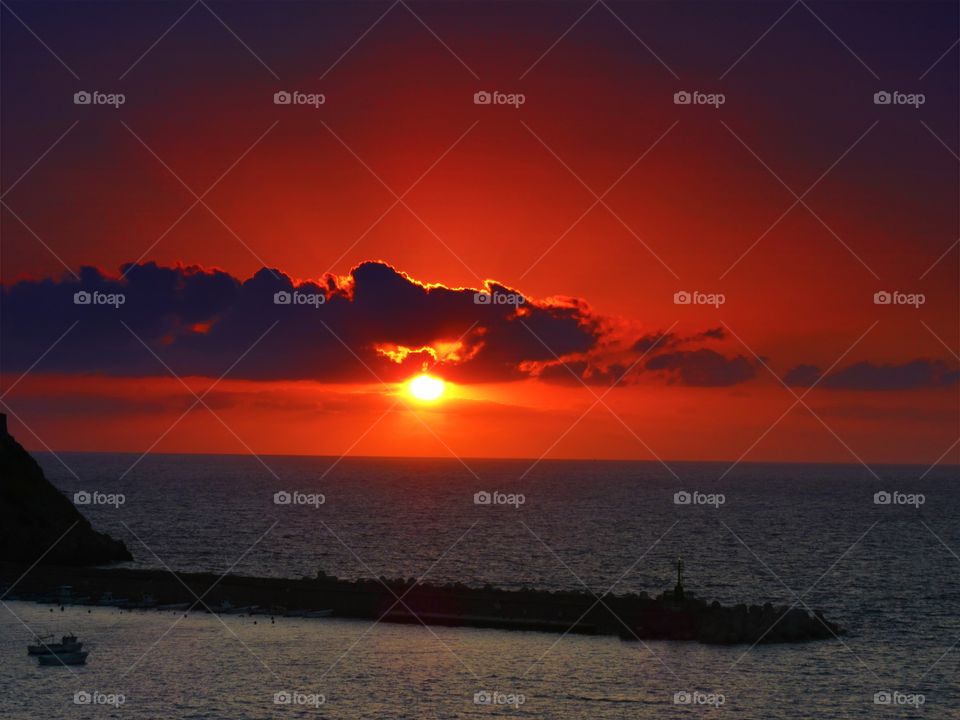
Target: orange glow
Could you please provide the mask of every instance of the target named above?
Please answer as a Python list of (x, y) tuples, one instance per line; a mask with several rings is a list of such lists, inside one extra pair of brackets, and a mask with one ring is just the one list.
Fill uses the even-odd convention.
[(407, 387), (409, 394), (418, 400), (428, 402), (436, 401), (442, 396), (445, 390), (445, 384), (442, 379), (423, 373), (410, 380)]

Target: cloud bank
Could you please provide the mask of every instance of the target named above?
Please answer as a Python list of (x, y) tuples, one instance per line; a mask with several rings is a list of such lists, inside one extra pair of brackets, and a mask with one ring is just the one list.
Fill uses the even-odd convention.
[(557, 298), (535, 303), (517, 292), (491, 281), (481, 291), (421, 283), (382, 262), (365, 262), (344, 277), (328, 276), (319, 281), (296, 281), (277, 270), (263, 269), (244, 281), (222, 271), (191, 266), (163, 267), (153, 263), (126, 266), (121, 277), (108, 277), (96, 268), (84, 267), (77, 278), (23, 280), (3, 289), (2, 358), (5, 371), (27, 370), (74, 321), (78, 324), (42, 359), (41, 371), (138, 376), (165, 373), (158, 356), (178, 375), (219, 376), (232, 367), (231, 377), (250, 379), (307, 379), (333, 381), (385, 381), (407, 376), (425, 363), (443, 365), (452, 379), (466, 381), (509, 380), (526, 376), (518, 367), (524, 362), (540, 362), (593, 349), (601, 332), (589, 306), (577, 300)]
[[(344, 276), (328, 275), (318, 280), (296, 280), (278, 270), (264, 268), (244, 280), (218, 269), (193, 266), (127, 265), (114, 277), (92, 267), (81, 268), (78, 278), (25, 279), (0, 288), (0, 361), (5, 372), (38, 372), (135, 377), (163, 375), (218, 377), (252, 380), (308, 380), (333, 383), (396, 382), (430, 366), (449, 380), (462, 383), (501, 382), (536, 378), (545, 383), (606, 385), (650, 382), (719, 389), (750, 382), (759, 375), (757, 359), (743, 354), (726, 355), (705, 345), (728, 341), (724, 328), (709, 328), (686, 335), (671, 332), (637, 333), (629, 322), (596, 313), (584, 299), (560, 296), (536, 299), (492, 280), (482, 288), (458, 288), (420, 281), (381, 261), (360, 263)], [(912, 389), (955, 385), (959, 373), (942, 361), (919, 360), (899, 366), (860, 363), (830, 374), (817, 385), (829, 389)], [(784, 377), (788, 385), (811, 386), (821, 375), (816, 366), (798, 365)]]

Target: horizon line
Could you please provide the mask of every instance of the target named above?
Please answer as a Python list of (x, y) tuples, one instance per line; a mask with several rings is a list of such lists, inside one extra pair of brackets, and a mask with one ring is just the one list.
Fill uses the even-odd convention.
[[(524, 461), (541, 463), (558, 462), (621, 463), (682, 464), (734, 464), (734, 459), (677, 459), (635, 458), (568, 457), (558, 458), (539, 458), (528, 456), (462, 456), (440, 455), (340, 455), (297, 453), (255, 453), (195, 452), (151, 452), (150, 456), (248, 457), (254, 459), (259, 457), (332, 459), (341, 462), (347, 460), (427, 460), (468, 461)], [(821, 465), (851, 467), (860, 467), (869, 472), (864, 463), (854, 461), (800, 460), (741, 460), (735, 465)], [(29, 454), (54, 456), (63, 453), (93, 455), (140, 455), (139, 451), (48, 449), (28, 450)], [(886, 467), (919, 467), (931, 472), (937, 468), (960, 468), (960, 463), (940, 462), (933, 465), (914, 462), (872, 462), (871, 466)]]

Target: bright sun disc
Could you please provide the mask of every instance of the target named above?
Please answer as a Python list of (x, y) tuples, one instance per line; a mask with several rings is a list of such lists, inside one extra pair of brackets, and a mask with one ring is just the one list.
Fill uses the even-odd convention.
[(409, 391), (412, 396), (420, 400), (427, 401), (432, 401), (437, 399), (444, 393), (445, 384), (443, 380), (426, 374), (422, 374), (410, 380), (409, 387)]

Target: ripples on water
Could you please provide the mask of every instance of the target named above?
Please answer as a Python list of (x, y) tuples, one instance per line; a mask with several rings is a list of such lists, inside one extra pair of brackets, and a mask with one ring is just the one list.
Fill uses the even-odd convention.
[[(246, 574), (297, 577), (321, 570), (340, 577), (400, 576), (503, 586), (605, 590), (657, 592), (672, 585), (676, 556), (685, 557), (688, 590), (727, 603), (792, 603), (797, 595), (851, 631), (844, 641), (773, 647), (709, 647), (686, 643), (623, 643), (616, 639), (460, 629), (391, 626), (342, 621), (224, 619), (239, 639), (211, 616), (192, 616), (176, 627), (123, 678), (119, 677), (172, 624), (174, 616), (74, 608), (57, 615), (92, 641), (89, 665), (76, 671), (39, 668), (24, 653), (29, 634), (8, 612), (0, 625), (3, 685), (23, 690), (0, 700), (5, 717), (56, 717), (93, 712), (73, 705), (73, 691), (83, 687), (122, 691), (129, 698), (117, 717), (268, 718), (286, 715), (272, 704), (273, 693), (286, 687), (325, 694), (326, 705), (311, 714), (341, 718), (458, 718), (500, 713), (549, 718), (689, 718), (696, 710), (673, 704), (673, 693), (684, 689), (724, 693), (724, 713), (743, 718), (867, 717), (959, 717), (958, 649), (943, 655), (960, 637), (960, 502), (955, 469), (937, 469), (918, 481), (925, 468), (875, 467), (881, 481), (855, 466), (743, 465), (719, 482), (726, 465), (671, 463), (679, 481), (660, 465), (647, 463), (543, 462), (523, 481), (517, 481), (530, 464), (519, 461), (439, 460), (344, 460), (325, 476), (331, 458), (264, 458), (280, 482), (253, 457), (150, 456), (118, 483), (134, 456), (77, 454), (63, 457), (81, 478), (79, 482), (50, 457), (40, 458), (48, 477), (69, 494), (79, 489), (124, 493), (123, 507), (88, 509), (94, 525), (125, 539), (140, 565), (160, 565), (120, 523), (125, 523), (174, 570), (225, 571), (250, 548), (232, 571)], [(927, 702), (919, 712), (874, 706), (873, 693), (886, 689), (925, 693)], [(476, 706), (472, 694), (482, 688), (524, 694), (527, 701), (515, 710)], [(925, 494), (921, 509), (875, 506), (872, 495), (880, 489)], [(521, 509), (473, 505), (478, 490), (524, 493)], [(273, 494), (281, 489), (326, 495), (320, 508), (274, 505)], [(677, 490), (725, 494), (720, 508), (674, 505)], [(53, 623), (45, 608), (17, 603), (12, 609), (32, 626)]]

